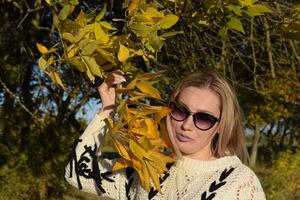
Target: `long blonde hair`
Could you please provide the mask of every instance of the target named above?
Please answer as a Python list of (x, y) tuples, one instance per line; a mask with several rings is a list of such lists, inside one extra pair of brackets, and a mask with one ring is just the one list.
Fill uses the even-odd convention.
[[(213, 91), (220, 96), (221, 106), (220, 110), (221, 112), (219, 124), (219, 134), (216, 134), (212, 141), (212, 145), (211, 146), (213, 155), (216, 157), (222, 157), (228, 155), (236, 155), (245, 163), (247, 163), (249, 158), (245, 142), (244, 132), (243, 125), (243, 120), (241, 111), (235, 91), (230, 85), (224, 76), (220, 75), (218, 72), (208, 69), (201, 69), (201, 71), (188, 74), (185, 78), (178, 83), (171, 97), (172, 101), (176, 100), (182, 90), (188, 87), (193, 86), (202, 89), (209, 89)], [(179, 151), (174, 143), (173, 137), (170, 133), (170, 139), (173, 144), (175, 152), (179, 152)]]

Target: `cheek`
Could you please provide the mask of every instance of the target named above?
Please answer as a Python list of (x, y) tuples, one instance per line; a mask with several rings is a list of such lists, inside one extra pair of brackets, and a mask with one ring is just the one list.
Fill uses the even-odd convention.
[(171, 125), (174, 129), (175, 132), (179, 132), (180, 131), (182, 122), (174, 121), (176, 120), (171, 120)]

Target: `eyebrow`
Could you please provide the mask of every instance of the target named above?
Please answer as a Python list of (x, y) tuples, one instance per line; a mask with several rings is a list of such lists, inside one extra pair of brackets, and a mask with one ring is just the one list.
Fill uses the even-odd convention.
[(205, 110), (197, 110), (196, 112), (192, 112), (188, 107), (188, 106), (181, 101), (180, 101), (178, 97), (175, 101), (175, 102), (178, 106), (182, 106), (183, 107), (187, 110), (192, 113), (201, 113), (199, 112), (204, 113), (205, 113), (209, 114), (213, 116), (217, 116), (215, 114), (209, 111)]

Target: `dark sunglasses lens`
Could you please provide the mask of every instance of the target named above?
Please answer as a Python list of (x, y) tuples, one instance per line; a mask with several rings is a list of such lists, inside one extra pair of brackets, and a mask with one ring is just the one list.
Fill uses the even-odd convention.
[(182, 121), (186, 119), (186, 112), (183, 110), (185, 109), (179, 108), (174, 104), (172, 104), (171, 107), (172, 110), (171, 113), (172, 118), (179, 121)]
[(202, 130), (207, 130), (211, 128), (216, 122), (217, 120), (215, 118), (208, 114), (204, 113), (196, 113), (194, 116), (194, 122), (196, 126), (197, 127)]

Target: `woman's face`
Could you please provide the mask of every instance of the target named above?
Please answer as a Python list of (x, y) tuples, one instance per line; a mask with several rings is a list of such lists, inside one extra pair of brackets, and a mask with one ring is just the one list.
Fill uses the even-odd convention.
[[(214, 159), (211, 150), (211, 142), (214, 136), (218, 131), (219, 122), (216, 122), (213, 127), (207, 130), (201, 130), (195, 126), (192, 115), (189, 115), (185, 120), (181, 121), (174, 120), (171, 116), (171, 124), (173, 127), (174, 133), (174, 138), (177, 145), (179, 149), (183, 155), (193, 159), (207, 160)], [(220, 99), (217, 93), (209, 89), (202, 89), (195, 87), (190, 86), (184, 89), (180, 92), (179, 96), (176, 101), (177, 105), (192, 113), (197, 113), (202, 112), (207, 113), (219, 119), (221, 110), (220, 112), (221, 104)]]

